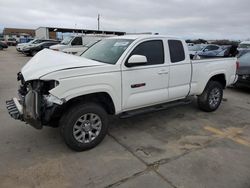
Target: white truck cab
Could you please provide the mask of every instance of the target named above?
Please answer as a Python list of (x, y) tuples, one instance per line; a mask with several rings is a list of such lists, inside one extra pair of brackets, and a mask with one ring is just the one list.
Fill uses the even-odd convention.
[(188, 96), (197, 96), (200, 109), (207, 112), (215, 111), (220, 105), (223, 95), (223, 89), (237, 81), (236, 71), (237, 66), (236, 58), (210, 59), (190, 61), (187, 45), (184, 40), (174, 37), (155, 35), (129, 35), (127, 36), (113, 37), (104, 39), (95, 44), (80, 56), (74, 56), (50, 50), (44, 50), (38, 53), (24, 66), (18, 76), (20, 82), (19, 99), (14, 98), (6, 102), (7, 108), (11, 117), (24, 121), (39, 130), (44, 126), (60, 127), (66, 144), (72, 149), (79, 151), (91, 149), (101, 142), (107, 133), (108, 125), (108, 115), (128, 116), (149, 110), (156, 110), (167, 108), (169, 104), (186, 102)]

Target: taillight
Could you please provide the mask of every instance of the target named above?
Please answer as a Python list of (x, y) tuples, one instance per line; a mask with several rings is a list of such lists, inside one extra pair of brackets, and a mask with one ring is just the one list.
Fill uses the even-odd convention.
[(240, 64), (238, 60), (236, 63), (236, 70), (238, 70), (240, 66)]

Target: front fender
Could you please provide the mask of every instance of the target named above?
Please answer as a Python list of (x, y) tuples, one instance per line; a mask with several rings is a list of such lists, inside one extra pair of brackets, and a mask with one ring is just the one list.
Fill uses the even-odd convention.
[[(64, 92), (59, 91), (61, 90), (60, 87), (57, 87), (51, 90), (50, 91), (51, 94), (59, 98), (60, 99), (62, 99), (67, 102), (68, 101), (72, 99), (80, 96), (84, 96), (84, 95), (97, 93), (104, 92), (108, 94), (111, 98), (114, 104), (116, 113), (119, 113), (121, 110), (121, 101), (119, 100), (121, 96), (120, 92), (114, 91), (116, 90), (109, 85), (105, 84), (99, 84), (97, 85), (87, 85), (79, 87), (69, 89)], [(114, 95), (118, 93), (119, 93), (118, 95)]]

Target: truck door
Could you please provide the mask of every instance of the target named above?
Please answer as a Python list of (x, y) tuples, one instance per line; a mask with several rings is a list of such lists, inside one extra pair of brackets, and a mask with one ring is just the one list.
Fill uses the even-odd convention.
[[(144, 41), (135, 46), (131, 53), (128, 56), (122, 68), (122, 106), (123, 110), (130, 110), (143, 107), (160, 103), (167, 101), (168, 97), (168, 78), (169, 66), (165, 62), (164, 47), (163, 40), (150, 40)], [(147, 63), (138, 65), (134, 65), (131, 67), (127, 66), (128, 60), (132, 55), (144, 55), (147, 59)]]
[(191, 63), (186, 45), (183, 45), (184, 42), (180, 40), (176, 40), (170, 39), (169, 41), (168, 39), (169, 53), (169, 59), (170, 63), (169, 74), (169, 100), (172, 100), (184, 98), (188, 95), (190, 89), (191, 75), (192, 70), (191, 69)]

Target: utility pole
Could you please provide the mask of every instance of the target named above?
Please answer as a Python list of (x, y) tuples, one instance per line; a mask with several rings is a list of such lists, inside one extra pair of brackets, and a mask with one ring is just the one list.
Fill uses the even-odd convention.
[(97, 17), (98, 25), (98, 32), (100, 29), (100, 14), (98, 14), (98, 19)]

